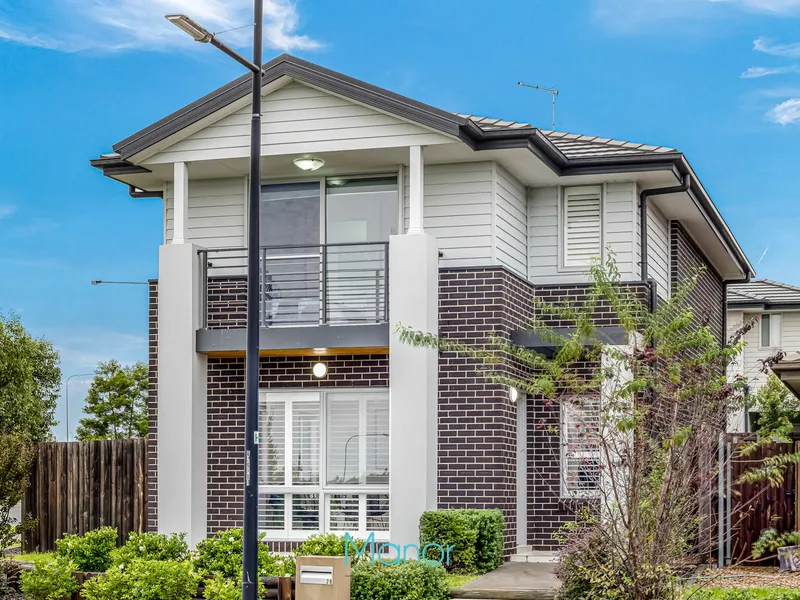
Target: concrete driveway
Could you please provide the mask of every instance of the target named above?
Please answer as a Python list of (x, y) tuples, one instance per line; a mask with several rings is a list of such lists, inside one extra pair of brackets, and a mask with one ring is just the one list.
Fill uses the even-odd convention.
[(554, 573), (555, 565), (551, 563), (519, 563), (509, 562), (493, 572), (488, 573), (458, 589), (452, 591), (453, 598), (490, 600), (553, 600), (560, 584)]

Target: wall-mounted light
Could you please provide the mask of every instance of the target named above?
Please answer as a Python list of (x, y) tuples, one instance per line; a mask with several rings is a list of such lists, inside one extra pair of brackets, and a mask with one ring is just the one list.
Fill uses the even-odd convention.
[(314, 157), (300, 157), (294, 159), (293, 162), (299, 169), (306, 171), (315, 171), (321, 168), (326, 162), (322, 159)]
[(518, 396), (518, 390), (514, 387), (510, 387), (509, 390), (509, 398), (511, 403), (513, 404), (517, 402)]
[(324, 378), (327, 374), (328, 371), (326, 363), (318, 362), (312, 367), (312, 372), (315, 378), (320, 379)]

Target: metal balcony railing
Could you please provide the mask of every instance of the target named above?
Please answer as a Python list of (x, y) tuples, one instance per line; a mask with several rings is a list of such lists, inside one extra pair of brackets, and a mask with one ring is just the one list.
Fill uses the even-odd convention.
[[(388, 242), (375, 243), (286, 246), (267, 246), (259, 248), (259, 322), (261, 327), (359, 324), (388, 322)], [(247, 250), (242, 248), (204, 249), (199, 251), (200, 256), (204, 328), (225, 328), (244, 327), (246, 320), (246, 282)]]

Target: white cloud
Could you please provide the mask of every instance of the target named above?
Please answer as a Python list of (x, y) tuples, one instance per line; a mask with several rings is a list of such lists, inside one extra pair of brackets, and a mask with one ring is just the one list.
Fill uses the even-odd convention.
[[(42, 0), (37, 6), (39, 10), (15, 11), (0, 2), (0, 38), (20, 44), (65, 52), (92, 51), (117, 51), (129, 49), (170, 50), (177, 46), (185, 47), (194, 43), (189, 37), (167, 21), (163, 16), (172, 13), (185, 13), (213, 32), (220, 32), (245, 26), (252, 22), (252, 0), (93, 0)], [(320, 47), (320, 43), (308, 36), (297, 33), (299, 16), (296, 5), (292, 0), (265, 0), (264, 11), (265, 16), (264, 41), (267, 46), (282, 51), (308, 50)], [(222, 39), (237, 48), (251, 45), (252, 28), (246, 27), (220, 35)]]
[(9, 205), (0, 205), (0, 219), (7, 218), (13, 215), (16, 211), (16, 207), (13, 205), (7, 204)]
[(759, 38), (754, 41), (754, 50), (768, 54), (777, 56), (790, 57), (800, 57), (800, 43), (777, 44), (766, 38)]
[(800, 120), (800, 98), (792, 98), (781, 103), (776, 106), (767, 113), (767, 117), (772, 121), (783, 125), (787, 125)]
[(741, 78), (748, 79), (760, 78), (768, 76), (800, 72), (800, 65), (788, 65), (790, 66), (778, 67), (751, 67), (741, 74)]
[(755, 12), (778, 16), (800, 16), (800, 0), (593, 0), (596, 18), (604, 22), (605, 29), (625, 33), (642, 34), (642, 25), (664, 21), (673, 21), (670, 31), (689, 31), (696, 32), (699, 23), (706, 21), (716, 22), (743, 13)]

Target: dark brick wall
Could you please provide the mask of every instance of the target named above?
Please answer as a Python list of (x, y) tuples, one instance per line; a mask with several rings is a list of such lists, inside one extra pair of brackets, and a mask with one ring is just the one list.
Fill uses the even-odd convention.
[(158, 281), (152, 279), (149, 283), (148, 354), (148, 399), (147, 403), (148, 413), (148, 488), (147, 492), (148, 512), (147, 531), (157, 531), (158, 508), (157, 503), (158, 494), (157, 473), (157, 433), (158, 389), (157, 383), (158, 373)]
[[(440, 508), (498, 508), (503, 512), (506, 523), (505, 550), (507, 556), (517, 549), (516, 531), (517, 407), (509, 402), (508, 387), (487, 382), (479, 371), (482, 361), (460, 357), (452, 353), (441, 353), (439, 362), (438, 453), (438, 502)], [(488, 345), (491, 333), (506, 340), (530, 318), (527, 313), (533, 288), (529, 283), (500, 267), (468, 269), (439, 269), (439, 325), (441, 335), (474, 345)], [(506, 356), (497, 367), (501, 372), (519, 374), (522, 370)]]
[(694, 315), (697, 322), (709, 324), (718, 339), (723, 340), (724, 285), (722, 279), (703, 253), (697, 246), (683, 226), (677, 221), (671, 221), (671, 280), (673, 286), (677, 286), (681, 282), (694, 275), (696, 269), (705, 268), (689, 298), (689, 303), (693, 309)]
[(207, 296), (207, 328), (212, 329), (246, 328), (246, 301), (247, 285), (245, 277), (214, 277), (208, 279)]
[[(244, 467), (245, 358), (208, 358), (208, 533), (212, 534), (220, 530), (241, 526), (241, 507), (243, 492), (242, 474)], [(260, 363), (259, 384), (261, 388), (276, 389), (303, 389), (373, 387), (389, 387), (389, 363), (388, 354), (361, 355), (309, 357), (305, 356), (285, 357), (262, 357)], [(323, 380), (314, 379), (310, 370), (316, 361), (326, 362), (329, 375)]]

